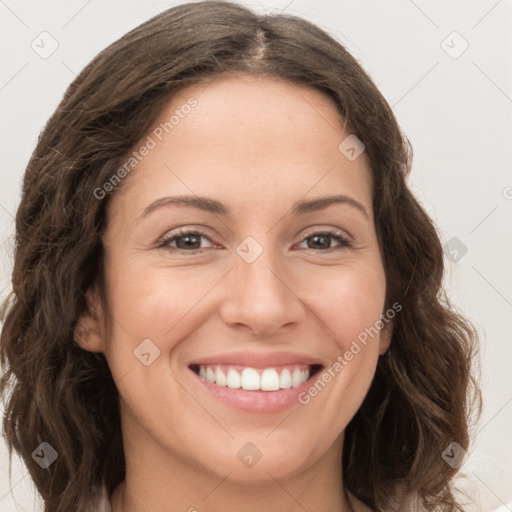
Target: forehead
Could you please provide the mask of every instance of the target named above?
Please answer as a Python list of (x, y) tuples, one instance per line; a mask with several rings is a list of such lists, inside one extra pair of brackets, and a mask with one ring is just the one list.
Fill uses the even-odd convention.
[(153, 147), (137, 164), (129, 180), (126, 193), (132, 209), (143, 210), (147, 201), (165, 193), (209, 195), (229, 203), (242, 205), (251, 199), (263, 206), (267, 200), (269, 206), (278, 197), (289, 197), (294, 201), (309, 193), (349, 193), (371, 207), (371, 172), (364, 153), (354, 161), (350, 161), (337, 147), (351, 133), (344, 128), (344, 121), (331, 98), (315, 89), (272, 78), (242, 75), (217, 78), (210, 82), (192, 85), (179, 91), (162, 111), (148, 136)]
[(161, 124), (170, 118), (169, 114), (181, 110), (192, 98), (198, 103), (172, 131), (185, 137), (195, 136), (195, 147), (207, 146), (215, 148), (220, 144), (235, 154), (242, 153), (255, 159), (262, 159), (267, 155), (274, 156), (278, 153), (294, 162), (299, 147), (304, 147), (301, 156), (309, 155), (311, 160), (318, 158), (319, 153), (336, 149), (340, 136), (345, 134), (344, 121), (331, 98), (318, 90), (279, 79), (241, 74), (237, 76), (222, 76), (206, 84), (197, 84), (182, 90), (174, 97), (156, 124)]

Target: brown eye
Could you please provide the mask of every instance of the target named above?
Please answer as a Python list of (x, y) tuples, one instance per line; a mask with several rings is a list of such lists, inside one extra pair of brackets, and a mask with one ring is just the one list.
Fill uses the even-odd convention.
[[(336, 232), (320, 232), (314, 233), (306, 237), (303, 241), (307, 241), (307, 249), (318, 250), (341, 249), (345, 248), (352, 247), (352, 243), (339, 232), (335, 231)], [(332, 239), (338, 242), (338, 247), (332, 247)]]
[(176, 245), (179, 249), (198, 249), (201, 244), (201, 235), (195, 234), (186, 234), (188, 235), (183, 235), (175, 237)]
[(308, 238), (308, 248), (315, 249), (321, 248), (322, 249), (329, 249), (331, 245), (331, 241), (332, 237), (330, 235), (326, 235), (320, 234), (322, 235), (314, 235)]
[(198, 251), (206, 247), (201, 247), (201, 240), (205, 239), (209, 241), (209, 239), (204, 233), (197, 231), (189, 231), (183, 230), (176, 234), (168, 237), (167, 237), (160, 242), (159, 247), (163, 248), (182, 250), (187, 252)]

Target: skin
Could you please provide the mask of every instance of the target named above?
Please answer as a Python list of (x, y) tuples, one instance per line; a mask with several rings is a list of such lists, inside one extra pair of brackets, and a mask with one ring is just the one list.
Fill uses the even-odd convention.
[[(370, 386), (379, 355), (387, 349), (391, 337), (387, 327), (371, 340), (323, 390), (306, 405), (298, 403), (283, 412), (268, 414), (245, 413), (222, 403), (203, 390), (186, 366), (195, 358), (238, 351), (290, 351), (318, 358), (327, 369), (364, 329), (375, 324), (384, 310), (386, 279), (373, 218), (371, 172), (365, 154), (350, 162), (337, 148), (349, 133), (331, 100), (318, 91), (282, 81), (241, 75), (221, 78), (182, 90), (162, 113), (159, 125), (192, 96), (199, 102), (139, 164), (109, 204), (107, 228), (104, 236), (107, 305), (102, 303), (96, 288), (87, 293), (92, 310), (79, 320), (86, 333), (79, 342), (85, 350), (104, 352), (119, 390), (123, 438), (128, 476), (112, 493), (113, 512), (176, 511), (226, 512), (318, 510), (351, 511), (349, 499), (342, 488), (341, 456), (344, 429), (359, 408)], [(232, 210), (232, 218), (181, 205), (166, 205), (140, 219), (145, 208), (159, 198), (184, 194), (206, 196), (220, 201)], [(335, 194), (346, 195), (363, 205), (368, 217), (351, 204), (333, 204), (324, 209), (300, 215), (290, 213), (295, 201)], [(176, 227), (201, 228), (207, 235), (196, 240), (194, 249), (178, 249), (176, 240), (167, 247), (158, 247), (161, 237), (178, 233)], [(264, 250), (253, 263), (247, 263), (234, 250), (248, 236), (252, 236)], [(134, 356), (134, 351), (143, 339), (151, 339), (161, 354), (147, 367)], [(249, 469), (235, 455), (247, 441), (257, 446), (263, 457)], [(346, 248), (333, 237), (315, 244), (310, 234), (336, 228), (354, 244)], [(352, 496), (355, 511), (370, 510)]]

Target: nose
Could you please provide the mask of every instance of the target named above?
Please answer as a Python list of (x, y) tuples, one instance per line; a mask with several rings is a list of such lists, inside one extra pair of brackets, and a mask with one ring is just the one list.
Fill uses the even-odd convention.
[(305, 307), (293, 285), (290, 278), (290, 272), (285, 266), (270, 250), (265, 250), (253, 263), (248, 263), (236, 255), (234, 267), (229, 273), (220, 311), (221, 317), (226, 325), (251, 332), (257, 335), (271, 336), (277, 334), (285, 328), (289, 329), (300, 322), (305, 316)]

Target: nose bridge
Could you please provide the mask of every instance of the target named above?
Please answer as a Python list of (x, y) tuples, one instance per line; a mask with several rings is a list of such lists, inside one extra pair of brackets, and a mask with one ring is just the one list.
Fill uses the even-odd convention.
[(221, 310), (223, 320), (228, 324), (243, 324), (260, 334), (270, 334), (283, 326), (299, 320), (303, 314), (303, 310), (300, 300), (294, 292), (291, 284), (287, 278), (285, 268), (275, 248), (269, 245), (270, 237), (265, 237), (265, 243), (254, 242), (256, 240), (246, 240), (239, 245), (234, 260), (234, 267), (230, 275), (229, 285)]

